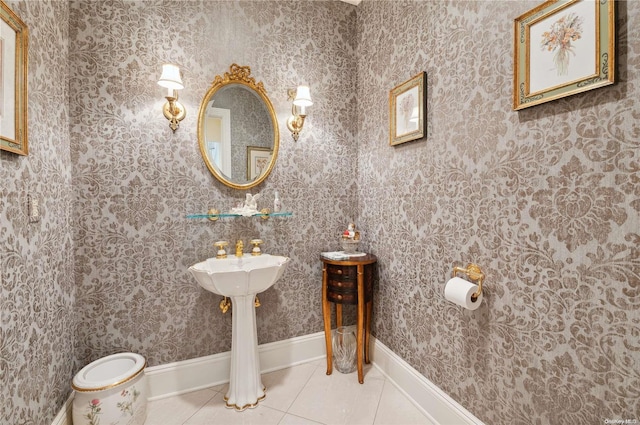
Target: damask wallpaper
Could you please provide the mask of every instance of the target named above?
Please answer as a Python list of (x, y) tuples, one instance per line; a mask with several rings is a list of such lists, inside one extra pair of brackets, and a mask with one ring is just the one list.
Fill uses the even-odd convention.
[[(218, 298), (198, 288), (186, 267), (213, 254), (213, 241), (264, 238), (266, 252), (291, 255), (293, 262), (282, 280), (262, 296), (258, 316), (260, 344), (321, 331), (319, 251), (338, 248), (338, 233), (347, 222), (357, 222), (367, 249), (379, 256), (379, 280), (376, 290), (373, 335), (487, 424), (601, 424), (607, 419), (640, 419), (640, 263), (638, 249), (640, 221), (639, 129), (640, 2), (617, 2), (617, 84), (518, 112), (511, 111), (512, 21), (539, 2), (469, 1), (364, 1), (357, 7), (335, 1), (69, 1), (9, 2), (30, 27), (29, 100), (30, 156), (25, 158), (0, 152), (1, 174), (0, 424), (49, 424), (68, 396), (70, 379), (85, 363), (124, 349), (141, 353), (152, 366), (230, 350), (231, 317), (218, 311)], [(212, 222), (185, 219), (186, 214), (233, 207), (245, 194), (225, 187), (212, 178), (200, 156), (196, 135), (197, 111), (210, 82), (234, 63), (251, 66), (253, 76), (263, 82), (277, 112), (281, 136), (280, 155), (272, 174), (258, 189), (268, 207), (276, 189), (293, 218), (267, 221), (244, 220)], [(428, 72), (428, 137), (395, 147), (388, 146), (388, 90), (421, 71)], [(454, 265), (477, 262), (487, 274), (484, 306), (471, 313), (443, 300), (443, 287)], [(161, 113), (164, 90), (155, 84), (164, 61), (181, 65), (186, 88), (180, 94), (188, 115), (174, 134)], [(290, 111), (286, 90), (302, 83), (310, 84), (314, 102), (298, 142), (293, 141), (284, 123)], [(26, 197), (38, 195), (43, 213), (40, 222), (28, 224)]]
[[(133, 350), (145, 356), (151, 366), (230, 351), (231, 314), (222, 315), (218, 307), (220, 298), (200, 288), (186, 268), (215, 254), (214, 242), (244, 240), (260, 237), (266, 253), (286, 254), (293, 259), (283, 279), (261, 296), (262, 307), (257, 310), (260, 343), (273, 342), (322, 330), (319, 251), (338, 248), (340, 229), (356, 216), (355, 75), (355, 7), (334, 1), (314, 2), (311, 8), (305, 2), (153, 1), (98, 2), (72, 0), (70, 17), (71, 129), (74, 193), (75, 274), (77, 289), (77, 313), (82, 323), (78, 331), (78, 366), (116, 351)], [(205, 219), (187, 220), (185, 214), (206, 212), (211, 206), (226, 211), (244, 199), (247, 192), (228, 189), (212, 177), (201, 158), (197, 138), (197, 116), (201, 101), (215, 76), (228, 72), (232, 63), (250, 66), (253, 77), (262, 82), (278, 114), (281, 138), (279, 158), (271, 176), (253, 192), (263, 194), (258, 206), (271, 207), (277, 189), (285, 209), (295, 212), (293, 218), (262, 220), (222, 220), (214, 224)], [(173, 134), (161, 112), (164, 90), (156, 84), (162, 62), (178, 63), (184, 71), (180, 100), (188, 111), (178, 130)], [(308, 81), (313, 87), (314, 105), (298, 142), (294, 142), (285, 124), (291, 109), (286, 90)], [(301, 36), (298, 28), (310, 29)]]
[[(0, 151), (0, 425), (29, 424), (37, 425), (50, 423), (69, 393), (69, 381), (75, 369), (75, 333), (78, 316), (74, 314), (76, 294), (73, 269), (74, 248), (72, 226), (73, 200), (69, 138), (69, 92), (68, 88), (69, 6), (67, 2), (9, 1), (8, 5), (27, 24), (29, 31), (28, 68), (28, 122), (29, 156), (20, 156)], [(40, 220), (29, 222), (28, 197), (39, 203)]]
[[(640, 420), (640, 106), (640, 2), (617, 2), (617, 84), (517, 112), (512, 112), (512, 20), (541, 2), (471, 1), (364, 2), (358, 8), (358, 196), (359, 224), (368, 236), (370, 249), (380, 258), (380, 279), (374, 311), (374, 335), (486, 424), (602, 424), (615, 419)], [(388, 90), (421, 71), (428, 72), (428, 134), (425, 139), (391, 148), (387, 144)], [(486, 272), (484, 304), (476, 311), (466, 311), (443, 299), (443, 288), (455, 264), (464, 266), (475, 262)]]

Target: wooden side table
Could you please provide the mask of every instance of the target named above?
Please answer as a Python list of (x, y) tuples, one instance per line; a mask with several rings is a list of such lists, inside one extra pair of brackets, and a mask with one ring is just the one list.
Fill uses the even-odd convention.
[(353, 257), (347, 260), (333, 260), (321, 257), (323, 263), (322, 302), (327, 359), (327, 375), (332, 374), (332, 347), (330, 302), (335, 304), (337, 326), (342, 326), (342, 304), (350, 304), (357, 305), (357, 322), (356, 326), (358, 382), (362, 384), (364, 382), (362, 361), (364, 356), (366, 364), (370, 363), (369, 354), (369, 345), (373, 296), (373, 286), (375, 271), (376, 256), (372, 254), (366, 254), (365, 256)]

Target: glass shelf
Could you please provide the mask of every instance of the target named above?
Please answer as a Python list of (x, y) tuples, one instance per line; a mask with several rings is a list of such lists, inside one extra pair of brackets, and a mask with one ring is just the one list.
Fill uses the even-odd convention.
[(292, 217), (294, 213), (290, 212), (272, 212), (266, 213), (258, 212), (251, 216), (244, 216), (240, 214), (228, 213), (206, 214), (190, 214), (186, 215), (186, 219), (197, 219), (204, 218), (211, 219), (215, 220), (219, 218), (226, 218), (249, 217), (258, 217), (266, 219), (272, 217)]

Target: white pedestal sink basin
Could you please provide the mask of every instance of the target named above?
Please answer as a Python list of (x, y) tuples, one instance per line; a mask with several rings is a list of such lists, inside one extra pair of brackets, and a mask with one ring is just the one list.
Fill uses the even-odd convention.
[(265, 388), (261, 382), (254, 301), (256, 295), (272, 286), (282, 275), (290, 259), (287, 257), (264, 254), (257, 256), (246, 254), (242, 257), (231, 257), (224, 259), (211, 258), (191, 266), (189, 270), (203, 288), (218, 295), (230, 297), (232, 301), (232, 330), (231, 369), (229, 389), (225, 397), (226, 405), (239, 411), (256, 406), (259, 401), (265, 398)]

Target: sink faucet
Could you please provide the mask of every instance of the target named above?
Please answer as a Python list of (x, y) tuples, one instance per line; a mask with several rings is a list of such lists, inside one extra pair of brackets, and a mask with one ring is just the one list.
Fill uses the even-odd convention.
[(243, 248), (244, 246), (242, 240), (238, 240), (236, 244), (236, 248), (235, 255), (237, 257), (242, 257), (243, 255)]

